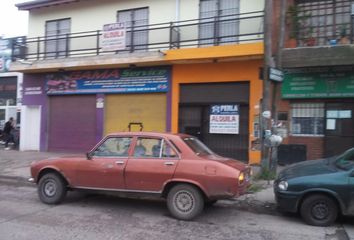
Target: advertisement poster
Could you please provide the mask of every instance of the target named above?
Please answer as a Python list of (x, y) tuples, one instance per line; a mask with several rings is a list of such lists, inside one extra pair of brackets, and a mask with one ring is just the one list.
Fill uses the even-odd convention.
[(210, 109), (210, 120), (209, 133), (216, 134), (239, 134), (239, 105), (212, 105)]
[(105, 24), (103, 27), (101, 43), (102, 50), (105, 51), (109, 51), (124, 50), (126, 47), (126, 31), (124, 23), (113, 23), (111, 24)]
[(47, 75), (46, 88), (47, 95), (78, 94), (110, 93), (145, 93), (168, 92), (171, 72), (170, 67), (148, 67), (144, 68), (109, 69), (67, 72), (60, 72)]

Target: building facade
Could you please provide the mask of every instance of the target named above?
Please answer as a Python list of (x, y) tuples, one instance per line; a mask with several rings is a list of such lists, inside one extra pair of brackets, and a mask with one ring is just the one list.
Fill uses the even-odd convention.
[(354, 56), (353, 40), (354, 26), (354, 2), (347, 0), (339, 0), (335, 1), (289, 1), (287, 9), (287, 38), (286, 47), (282, 52), (282, 66), (285, 72), (285, 78), (278, 96), (282, 100), (278, 105), (278, 118), (282, 126), (281, 131), (285, 139), (284, 145), (279, 149), (284, 161), (291, 161), (295, 158), (302, 159), (315, 159), (337, 155), (354, 146)]
[[(27, 50), (26, 56), (11, 64), (11, 70), (24, 72), (22, 116), (25, 120), (21, 132), (23, 142), (22, 149), (46, 151), (88, 151), (106, 134), (119, 131), (166, 131), (188, 133), (199, 137), (217, 153), (255, 164), (260, 160), (259, 144), (259, 103), (262, 96), (262, 83), (259, 79), (259, 69), (263, 63), (263, 18), (264, 0), (185, 0), (115, 1), (111, 0), (97, 1), (57, 0), (53, 1), (35, 1), (18, 4), (19, 9), (29, 11), (29, 32), (25, 45)], [(35, 133), (36, 139), (25, 139)]]

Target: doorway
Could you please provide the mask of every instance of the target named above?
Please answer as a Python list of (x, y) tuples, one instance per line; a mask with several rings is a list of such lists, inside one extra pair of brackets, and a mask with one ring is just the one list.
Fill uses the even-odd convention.
[(326, 103), (326, 120), (324, 148), (324, 157), (329, 157), (343, 153), (347, 149), (354, 147), (354, 102), (343, 102), (339, 103)]

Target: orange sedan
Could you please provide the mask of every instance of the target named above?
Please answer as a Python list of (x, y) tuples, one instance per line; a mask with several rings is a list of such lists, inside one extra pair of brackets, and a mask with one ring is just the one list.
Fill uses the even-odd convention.
[(176, 134), (141, 132), (123, 132), (108, 135), (83, 157), (70, 157), (42, 160), (31, 164), (31, 181), (37, 183), (39, 197), (41, 201), (47, 204), (58, 204), (63, 200), (68, 190), (80, 190), (106, 191), (120, 193), (125, 196), (130, 194), (155, 196), (166, 199), (168, 208), (172, 216), (178, 219), (190, 220), (201, 213), (205, 204), (214, 204), (217, 200), (230, 198), (244, 194), (250, 184), (250, 177), (251, 171), (249, 166), (237, 160), (221, 157), (214, 153), (195, 137), (183, 134)]

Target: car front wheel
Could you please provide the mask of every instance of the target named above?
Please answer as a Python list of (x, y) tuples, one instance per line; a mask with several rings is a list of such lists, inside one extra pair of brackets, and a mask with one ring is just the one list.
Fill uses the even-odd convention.
[(305, 198), (301, 206), (300, 211), (302, 217), (308, 224), (316, 226), (328, 226), (332, 224), (336, 220), (338, 213), (338, 208), (336, 202), (331, 198), (325, 195), (317, 194), (315, 195), (310, 195), (309, 197)]
[(168, 194), (167, 199), (167, 205), (170, 212), (172, 216), (178, 219), (183, 220), (191, 220), (201, 213), (203, 209), (204, 205), (204, 200), (202, 194), (199, 189), (191, 185), (185, 184), (178, 184), (171, 189)]
[(38, 194), (40, 199), (43, 203), (50, 204), (57, 204), (59, 203), (65, 198), (67, 190), (65, 182), (62, 177), (55, 173), (48, 173), (41, 177), (41, 178), (38, 185)]

